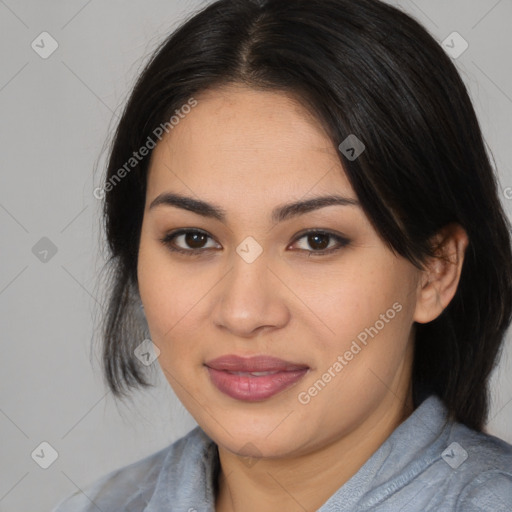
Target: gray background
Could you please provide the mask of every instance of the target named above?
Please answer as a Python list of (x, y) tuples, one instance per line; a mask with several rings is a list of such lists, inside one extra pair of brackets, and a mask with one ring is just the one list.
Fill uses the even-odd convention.
[[(96, 275), (104, 260), (100, 248), (100, 202), (93, 195), (94, 188), (100, 185), (105, 155), (102, 150), (138, 72), (155, 45), (203, 2), (174, 0), (131, 1), (64, 0), (47, 2), (0, 0), (0, 35), (2, 62), (0, 73), (1, 186), (0, 193), (1, 252), (0, 299), (2, 342), (0, 401), (0, 512), (48, 511), (56, 502), (111, 470), (141, 458), (165, 446), (190, 430), (196, 424), (158, 373), (155, 378), (159, 385), (154, 391), (134, 394), (133, 403), (117, 404), (102, 383), (97, 347), (90, 359), (91, 342), (97, 333), (94, 321), (102, 291)], [(511, 121), (512, 115), (511, 23), (512, 0), (407, 0), (392, 2), (421, 21), (440, 43), (457, 30), (470, 45), (455, 61), (469, 89), (487, 141), (499, 170), (503, 203), (512, 217)], [(503, 357), (493, 377), (493, 400), (488, 431), (512, 443), (512, 352), (510, 334)], [(40, 468), (30, 455), (45, 440), (58, 452), (58, 459), (47, 469)], [(60, 46), (45, 60), (30, 46), (44, 30), (50, 33)], [(45, 236), (58, 250), (42, 262), (33, 248)], [(45, 51), (51, 46), (46, 38)]]

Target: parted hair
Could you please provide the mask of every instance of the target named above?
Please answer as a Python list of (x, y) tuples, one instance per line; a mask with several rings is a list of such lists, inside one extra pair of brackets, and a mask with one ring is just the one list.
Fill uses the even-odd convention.
[[(427, 324), (415, 324), (413, 390), (426, 387), (439, 396), (449, 410), (450, 417), (480, 431), (487, 420), (489, 405), (489, 377), (498, 360), (512, 312), (512, 256), (509, 223), (500, 203), (497, 180), (469, 94), (451, 58), (421, 24), (397, 8), (377, 0), (217, 0), (196, 11), (159, 45), (138, 77), (112, 137), (104, 180), (106, 185), (128, 161), (180, 107), (207, 90), (227, 84), (240, 84), (263, 90), (281, 91), (297, 97), (325, 128), (335, 147), (354, 133), (367, 148), (355, 161), (338, 152), (343, 168), (370, 222), (392, 250), (421, 268), (435, 253), (431, 238), (446, 225), (457, 222), (466, 230), (469, 240), (457, 293), (440, 316)], [(107, 241), (107, 303), (102, 315), (101, 333), (103, 374), (107, 385), (117, 398), (127, 396), (132, 388), (151, 385), (134, 351), (148, 333), (140, 314), (137, 278), (137, 261), (150, 155), (142, 159), (104, 194), (102, 221)]]

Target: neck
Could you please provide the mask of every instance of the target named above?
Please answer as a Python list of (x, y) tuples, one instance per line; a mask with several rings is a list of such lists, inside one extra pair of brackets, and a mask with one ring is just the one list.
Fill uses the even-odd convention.
[(273, 459), (267, 458), (249, 460), (219, 447), (220, 470), (216, 503), (216, 512), (260, 512), (264, 510), (269, 512), (317, 510), (345, 483), (352, 477), (391, 434), (413, 411), (412, 390), (410, 387), (405, 401), (397, 398), (392, 393), (388, 393), (377, 410), (372, 412), (357, 429), (346, 435), (333, 439), (314, 452), (288, 458)]

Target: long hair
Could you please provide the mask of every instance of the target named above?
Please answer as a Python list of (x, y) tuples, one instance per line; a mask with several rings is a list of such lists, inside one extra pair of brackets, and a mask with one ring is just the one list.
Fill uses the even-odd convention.
[(426, 385), (443, 400), (451, 417), (478, 431), (482, 429), (488, 413), (488, 382), (512, 315), (512, 256), (509, 225), (498, 198), (496, 180), (469, 95), (451, 59), (420, 24), (400, 10), (377, 0), (270, 0), (266, 1), (218, 0), (193, 15), (161, 44), (141, 73), (124, 110), (113, 139), (105, 181), (104, 221), (109, 253), (109, 298), (103, 326), (103, 360), (105, 381), (116, 396), (123, 396), (132, 387), (149, 385), (133, 351), (143, 338), (143, 328), (136, 319), (137, 297), (137, 261), (150, 155), (126, 166), (133, 153), (149, 143), (159, 125), (169, 129), (169, 118), (195, 95), (224, 84), (239, 83), (258, 89), (280, 91), (296, 96), (325, 128), (336, 148), (351, 133), (364, 142), (367, 150), (355, 161), (339, 156), (346, 174), (369, 220), (390, 248), (420, 268), (433, 251), (430, 238), (444, 226), (455, 221), (466, 230), (469, 240), (458, 289), (453, 299), (440, 316), (428, 324), (416, 324), (413, 389)]

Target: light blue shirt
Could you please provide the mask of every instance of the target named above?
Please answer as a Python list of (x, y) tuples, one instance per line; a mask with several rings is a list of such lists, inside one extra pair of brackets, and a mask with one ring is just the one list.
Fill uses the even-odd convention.
[[(459, 423), (447, 422), (447, 411), (441, 400), (432, 394), (397, 428), (351, 479), (344, 484), (319, 508), (317, 512), (449, 512), (512, 512), (512, 446), (496, 437), (474, 431)], [(168, 447), (141, 460), (112, 472), (98, 480), (82, 492), (78, 492), (60, 503), (54, 512), (215, 512), (215, 489), (219, 468), (218, 447), (198, 426), (186, 435)]]

